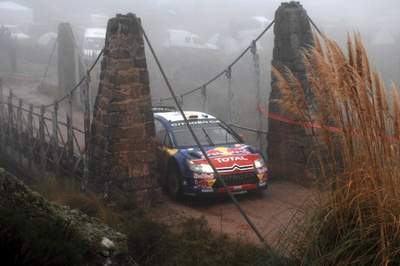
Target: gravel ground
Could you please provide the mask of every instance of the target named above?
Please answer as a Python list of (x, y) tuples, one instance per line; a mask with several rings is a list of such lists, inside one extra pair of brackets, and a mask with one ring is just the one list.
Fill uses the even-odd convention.
[[(238, 196), (239, 201), (242, 207), (264, 236), (270, 245), (276, 245), (280, 238), (281, 233), (286, 228), (290, 228), (294, 225), (293, 218), (295, 217), (300, 218), (307, 205), (317, 195), (315, 191), (303, 187), (290, 182), (272, 182), (267, 190), (260, 195), (247, 194)], [(181, 202), (174, 202), (166, 196), (163, 197), (164, 202), (157, 208), (152, 211), (151, 216), (155, 219), (160, 220), (172, 226), (176, 225), (180, 220), (191, 217), (196, 218), (204, 217), (207, 221), (211, 229), (215, 232), (221, 232), (233, 237), (238, 237), (253, 242), (258, 242), (258, 239), (229, 198), (225, 197), (213, 198), (197, 200), (193, 199), (185, 199)]]

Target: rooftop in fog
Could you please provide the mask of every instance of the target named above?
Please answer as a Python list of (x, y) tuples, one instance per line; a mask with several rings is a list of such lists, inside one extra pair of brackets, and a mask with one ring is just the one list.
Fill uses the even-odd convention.
[(0, 9), (12, 10), (23, 11), (31, 11), (32, 9), (27, 7), (11, 1), (6, 1), (4, 2), (0, 2)]

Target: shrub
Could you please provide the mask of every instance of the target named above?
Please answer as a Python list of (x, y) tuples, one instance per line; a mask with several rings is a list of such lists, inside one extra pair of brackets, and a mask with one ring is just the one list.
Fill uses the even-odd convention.
[(83, 260), (88, 254), (88, 244), (80, 238), (76, 231), (63, 221), (57, 219), (53, 220), (42, 217), (33, 217), (19, 210), (12, 210), (0, 209), (0, 255), (2, 265), (7, 265), (11, 266), (16, 265), (44, 266), (57, 265), (81, 265), (88, 260)]
[[(337, 44), (325, 37), (322, 44), (318, 41), (315, 49), (305, 53), (305, 65), (307, 70), (309, 86), (314, 100), (312, 107), (306, 102), (303, 89), (292, 73), (274, 71), (282, 93), (282, 106), (297, 116), (300, 121), (317, 124), (322, 127), (315, 136), (315, 141), (320, 144), (321, 149), (315, 151), (321, 159), (320, 177), (325, 183), (325, 190), (321, 198), (323, 199), (298, 230), (294, 238), (292, 255), (298, 264), (329, 265), (398, 265), (400, 261), (400, 192), (398, 188), (400, 183), (400, 99), (397, 88), (393, 87), (390, 96), (379, 75), (371, 69), (367, 54), (364, 48), (360, 37), (358, 35), (348, 40), (348, 55), (344, 53)], [(334, 126), (337, 130), (329, 130), (329, 126)]]
[(77, 184), (72, 181), (59, 180), (59, 179), (50, 177), (45, 181), (35, 185), (34, 189), (51, 201), (55, 202), (62, 205), (66, 205), (74, 209), (77, 209), (90, 216), (99, 218), (101, 222), (113, 226), (118, 226), (121, 222), (121, 216), (116, 213), (112, 209), (107, 207), (105, 203), (94, 194), (90, 192), (86, 193), (82, 193), (78, 184)]
[(182, 223), (180, 232), (171, 232), (165, 226), (146, 219), (138, 219), (130, 224), (127, 230), (128, 234), (128, 243), (131, 254), (138, 262), (141, 265), (228, 265), (282, 265), (283, 263), (281, 258), (274, 257), (270, 252), (256, 245), (242, 241), (229, 239), (224, 235), (220, 235), (211, 231), (204, 219), (190, 219)]

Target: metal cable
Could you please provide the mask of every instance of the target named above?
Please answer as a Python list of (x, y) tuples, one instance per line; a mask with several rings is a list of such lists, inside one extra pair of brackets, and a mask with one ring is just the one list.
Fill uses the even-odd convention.
[[(52, 106), (56, 103), (60, 103), (66, 99), (72, 94), (74, 93), (76, 89), (78, 89), (87, 78), (87, 75), (85, 75), (67, 94), (62, 97), (58, 99), (54, 102), (45, 106), (45, 108), (51, 107)], [(90, 74), (99, 61), (104, 52), (104, 50), (103, 48), (94, 62), (88, 70), (88, 75)]]
[(228, 68), (225, 73), (228, 83), (227, 91), (228, 109), (228, 119), (229, 123), (232, 123), (232, 102), (234, 97), (232, 89), (232, 69), (230, 68)]
[(228, 123), (229, 126), (240, 129), (246, 131), (253, 132), (259, 134), (268, 134), (268, 131), (260, 130), (252, 128), (246, 127), (243, 126), (230, 123), (229, 125)]
[(47, 77), (50, 67), (52, 60), (56, 50), (57, 44), (57, 39), (54, 43), (53, 47), (49, 56), (49, 57), (45, 71), (42, 77), (39, 85), (40, 87), (42, 86), (44, 82)]
[(208, 156), (204, 148), (201, 144), (188, 120), (171, 85), (159, 60), (147, 35), (139, 20), (136, 20), (142, 32), (148, 46), (153, 56), (165, 82), (179, 111), (183, 117), (184, 121), (195, 141), (202, 154), (206, 160), (213, 170), (216, 178), (221, 183), (236, 207), (237, 207), (242, 216), (245, 220), (250, 226), (261, 242), (267, 246), (265, 247), (270, 248), (266, 243), (264, 238), (260, 232), (252, 221), (242, 208), (239, 203), (235, 197), (228, 188), (225, 181), (219, 174), (217, 170)]
[[(203, 84), (193, 89), (192, 89), (180, 94), (181, 97), (183, 97), (191, 94), (202, 89), (204, 87), (202, 86), (207, 86), (209, 85), (218, 79), (226, 73), (226, 70), (231, 68), (239, 62), (243, 57), (246, 53), (250, 51), (254, 42), (258, 42), (264, 35), (272, 26), (275, 22), (275, 20), (273, 20), (252, 42), (238, 57), (234, 59), (232, 63), (230, 64), (223, 70), (217, 74), (209, 80)], [(173, 97), (167, 97), (166, 98), (162, 98), (159, 100), (173, 100)]]
[[(256, 98), (257, 105), (258, 107), (261, 103), (261, 81), (260, 77), (261, 73), (260, 68), (260, 57), (257, 50), (257, 46), (256, 42), (253, 42), (251, 52), (253, 56), (253, 61), (255, 80), (256, 94)], [(262, 116), (258, 111), (258, 129), (261, 130), (263, 129), (263, 121)], [(263, 145), (263, 139), (260, 133), (257, 133), (257, 137), (259, 144), (260, 149), (262, 149)], [(257, 112), (257, 107), (256, 110)]]
[(309, 21), (314, 28), (318, 33), (319, 35), (323, 37), (324, 36), (323, 34), (317, 26), (309, 16), (307, 14), (307, 17)]
[[(50, 104), (44, 105), (45, 108), (48, 108), (55, 105), (56, 103), (58, 104), (65, 100), (79, 88), (87, 78), (87, 75), (85, 75), (67, 94), (54, 101), (54, 102)], [(101, 57), (104, 53), (104, 49), (101, 50), (101, 51), (94, 62), (88, 70), (87, 74), (88, 73), (89, 75), (93, 70), (99, 61)], [(12, 90), (8, 85), (3, 83), (6, 87), (10, 89), (10, 93), (13, 93), (13, 95), (16, 95), (12, 92)], [(41, 108), (42, 105), (31, 105), (35, 108)], [(54, 48), (53, 50), (55, 50), (55, 45)]]

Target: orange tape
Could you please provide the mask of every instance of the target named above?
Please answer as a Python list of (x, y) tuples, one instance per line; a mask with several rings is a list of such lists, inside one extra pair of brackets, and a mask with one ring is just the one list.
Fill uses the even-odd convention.
[(269, 112), (259, 105), (258, 107), (258, 111), (266, 118), (285, 123), (289, 124), (302, 126), (306, 128), (310, 128), (323, 129), (332, 132), (336, 133), (340, 133), (344, 131), (343, 130), (339, 128), (331, 126), (327, 126), (312, 122), (302, 122), (296, 121), (288, 117), (283, 116), (275, 113)]

